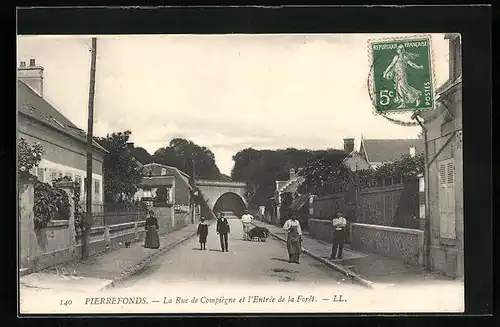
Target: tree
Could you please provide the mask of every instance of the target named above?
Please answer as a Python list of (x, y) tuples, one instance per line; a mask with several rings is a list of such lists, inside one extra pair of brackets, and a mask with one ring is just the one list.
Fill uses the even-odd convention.
[(129, 198), (135, 193), (137, 189), (136, 185), (142, 180), (140, 169), (133, 160), (132, 153), (127, 149), (126, 145), (132, 132), (128, 131), (109, 134), (105, 137), (96, 137), (95, 140), (109, 152), (104, 158), (103, 170), (104, 174), (104, 191), (105, 201), (114, 202)]
[(316, 152), (309, 150), (300, 150), (293, 148), (274, 150), (257, 150), (252, 148), (248, 148), (238, 152), (233, 156), (234, 166), (231, 173), (232, 180), (241, 181), (247, 183), (247, 194), (251, 207), (255, 207), (267, 204), (276, 190), (276, 181), (285, 181), (289, 179), (289, 172), (290, 168), (301, 168), (308, 158)]
[(196, 178), (205, 179), (219, 180), (221, 175), (220, 171), (215, 162), (215, 157), (212, 151), (206, 147), (200, 146), (189, 140), (180, 138), (176, 138), (171, 140), (168, 146), (156, 150), (153, 156), (154, 161), (158, 163), (170, 166), (175, 167), (188, 174), (193, 175), (193, 158), (195, 163), (195, 168)]
[(342, 150), (330, 149), (329, 150), (319, 151), (306, 162), (301, 173), (300, 174), (305, 177), (306, 180), (303, 184), (301, 189), (306, 188), (312, 193), (320, 195), (334, 192), (337, 188), (340, 190), (345, 190), (349, 177), (349, 169), (343, 165), (343, 161), (346, 157), (346, 153)]

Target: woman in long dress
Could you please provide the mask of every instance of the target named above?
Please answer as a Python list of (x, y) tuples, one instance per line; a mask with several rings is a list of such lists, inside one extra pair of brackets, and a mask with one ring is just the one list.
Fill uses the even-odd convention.
[(159, 243), (158, 228), (159, 230), (158, 222), (156, 217), (154, 217), (154, 211), (150, 210), (147, 217), (145, 222), (145, 226), (146, 234), (144, 247), (147, 248), (154, 249), (158, 249), (160, 245)]
[(289, 256), (289, 262), (298, 264), (301, 252), (302, 234), (301, 227), (299, 221), (293, 216), (289, 213), (288, 218), (283, 227), (283, 228), (287, 233), (287, 248)]
[(208, 232), (208, 225), (204, 217), (201, 217), (200, 222), (197, 229), (197, 235), (199, 236), (200, 250), (206, 250), (206, 244)]
[(408, 66), (419, 70), (423, 69), (423, 65), (418, 65), (411, 61), (419, 56), (418, 54), (409, 52), (400, 44), (397, 48), (397, 53), (393, 58), (391, 62), (384, 72), (383, 77), (387, 79), (391, 79), (394, 81), (396, 94), (394, 102), (400, 105), (398, 108), (402, 108), (409, 104), (415, 103), (417, 107), (420, 103), (420, 99), (422, 92), (408, 84), (406, 71)]

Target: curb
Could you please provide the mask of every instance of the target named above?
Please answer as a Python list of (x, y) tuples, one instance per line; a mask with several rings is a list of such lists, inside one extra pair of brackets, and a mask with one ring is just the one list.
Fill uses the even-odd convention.
[[(368, 288), (374, 288), (374, 283), (370, 281), (364, 279), (360, 276), (352, 271), (321, 257), (302, 247), (302, 252), (308, 255), (318, 261), (331, 268), (340, 272), (349, 278)], [(285, 242), (287, 241), (283, 238), (271, 232), (270, 231), (270, 235), (281, 241)]]
[[(113, 279), (110, 283), (101, 288), (100, 291), (107, 290), (114, 287), (143, 270), (150, 264), (157, 259), (162, 255), (171, 250), (175, 247), (190, 239), (194, 236), (196, 236), (197, 232), (193, 231), (183, 238), (174, 242), (170, 244), (165, 247), (158, 250), (154, 253), (142, 260), (137, 264), (124, 270), (118, 277)], [(213, 224), (211, 222), (209, 225)]]

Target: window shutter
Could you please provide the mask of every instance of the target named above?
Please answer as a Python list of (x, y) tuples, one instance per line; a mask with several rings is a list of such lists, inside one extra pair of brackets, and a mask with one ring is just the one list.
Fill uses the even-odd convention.
[(439, 163), (439, 204), (440, 226), (440, 237), (448, 239), (456, 239), (455, 210), (455, 196), (454, 183), (455, 179), (454, 172), (454, 163), (453, 159), (444, 160)]

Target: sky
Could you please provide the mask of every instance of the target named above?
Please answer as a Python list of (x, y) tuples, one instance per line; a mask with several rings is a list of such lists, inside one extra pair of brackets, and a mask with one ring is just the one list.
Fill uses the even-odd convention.
[[(243, 148), (272, 149), (293, 147), (310, 149), (343, 148), (343, 138), (353, 137), (358, 149), (361, 138), (414, 138), (420, 133), (419, 127), (402, 127), (374, 114), (367, 86), (369, 69), (368, 40), (403, 35), (385, 34), (242, 35), (227, 34), (223, 35), (134, 35), (98, 36), (94, 116), (94, 135), (104, 136), (108, 133), (132, 130), (131, 141), (153, 154), (156, 149), (166, 146), (173, 137), (186, 138), (213, 151), (220, 172), (230, 175), (234, 163), (231, 157)], [(18, 63), (33, 58), (37, 64), (44, 67), (44, 98), (80, 128), (87, 130), (91, 36), (18, 36)], [(448, 44), (443, 34), (432, 34), (435, 86), (439, 86), (448, 79)], [(408, 121), (409, 115), (399, 114), (395, 118)]]

